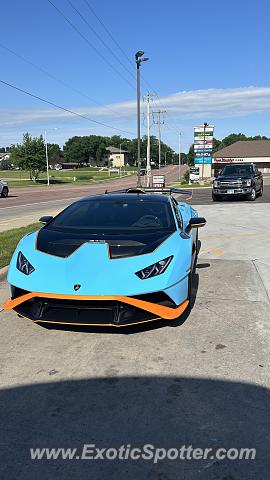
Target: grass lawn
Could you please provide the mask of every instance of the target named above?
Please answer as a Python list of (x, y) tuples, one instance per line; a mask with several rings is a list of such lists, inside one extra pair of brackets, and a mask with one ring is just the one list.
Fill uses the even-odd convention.
[[(95, 169), (91, 171), (88, 169), (77, 169), (75, 170), (66, 170), (58, 171), (50, 170), (50, 183), (55, 185), (59, 184), (78, 183), (83, 184), (96, 183), (113, 180), (119, 177), (118, 173), (111, 173), (109, 176), (107, 171)], [(19, 171), (10, 170), (6, 171), (0, 171), (0, 178), (5, 179), (8, 181), (10, 187), (21, 187), (47, 185), (47, 180), (46, 173), (42, 173), (36, 182), (29, 180), (29, 173), (25, 171)], [(122, 172), (122, 176), (126, 175), (131, 172)], [(74, 183), (74, 177), (76, 178)]]
[(22, 237), (28, 233), (36, 230), (40, 228), (41, 224), (39, 223), (35, 223), (25, 227), (14, 229), (8, 230), (0, 233), (0, 268), (1, 268), (9, 264), (12, 255), (14, 251), (17, 244)]

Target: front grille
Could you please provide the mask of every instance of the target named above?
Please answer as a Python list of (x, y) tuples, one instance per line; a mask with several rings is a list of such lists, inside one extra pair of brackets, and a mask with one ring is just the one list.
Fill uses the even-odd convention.
[(237, 187), (235, 188), (239, 187), (238, 188), (242, 186), (242, 181), (220, 181), (219, 184), (220, 186), (233, 187)]

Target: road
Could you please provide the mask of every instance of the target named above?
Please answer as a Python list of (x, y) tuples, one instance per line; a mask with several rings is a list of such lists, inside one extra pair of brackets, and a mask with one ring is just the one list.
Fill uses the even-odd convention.
[[(161, 322), (151, 326), (116, 331), (97, 329), (74, 330), (47, 329), (20, 318), (11, 312), (3, 312), (0, 317), (0, 421), (1, 425), (0, 476), (5, 479), (40, 480), (55, 479), (59, 480), (92, 479), (132, 480), (137, 477), (152, 480), (242, 480), (267, 479), (269, 475), (270, 427), (269, 405), (270, 393), (270, 255), (269, 251), (270, 225), (269, 203), (257, 202), (207, 203), (197, 206), (199, 214), (207, 216), (207, 226), (200, 230), (201, 247), (193, 292), (193, 309), (178, 322), (166, 323)], [(204, 448), (256, 448), (256, 460), (218, 460), (213, 456), (204, 460), (161, 460), (156, 463), (140, 460), (56, 460), (30, 461), (29, 447), (76, 447), (80, 450), (84, 444), (94, 444), (99, 448), (109, 447), (118, 448), (122, 445), (142, 446), (149, 443), (162, 448), (179, 448), (183, 445)], [(0, 302), (8, 296), (7, 284), (0, 283)]]
[[(48, 187), (37, 187), (19, 188), (12, 190), (13, 196), (4, 199), (0, 199), (0, 231), (4, 231), (9, 229), (26, 225), (37, 222), (42, 215), (55, 215), (71, 203), (76, 200), (84, 196), (104, 192), (108, 187), (108, 191), (133, 186), (136, 181), (136, 177), (132, 176), (100, 184), (85, 186), (54, 186), (50, 187), (50, 199), (48, 199)], [(190, 202), (193, 206), (200, 205), (212, 205), (211, 188), (194, 188), (192, 191), (193, 196)], [(178, 175), (178, 166), (169, 166), (161, 171), (166, 173), (167, 183), (173, 182)], [(264, 196), (257, 199), (256, 203), (270, 203), (270, 179), (265, 179)], [(251, 202), (228, 199), (223, 204), (251, 204)], [(4, 205), (2, 208), (2, 201)]]
[[(74, 201), (82, 197), (105, 192), (107, 188), (108, 191), (131, 187), (136, 185), (137, 178), (135, 175), (129, 176), (102, 183), (85, 185), (79, 185), (51, 186), (16, 188), (12, 189), (8, 198), (4, 199), (0, 199), (0, 231), (9, 230), (7, 229), (23, 226), (37, 221), (43, 214), (54, 215)], [(166, 175), (167, 183), (175, 181), (178, 177), (179, 173), (179, 168), (175, 165), (171, 165), (163, 168), (160, 173)], [(140, 177), (143, 184), (147, 177)], [(158, 171), (153, 170), (153, 174), (158, 174)], [(186, 166), (182, 166), (182, 174), (185, 167)]]

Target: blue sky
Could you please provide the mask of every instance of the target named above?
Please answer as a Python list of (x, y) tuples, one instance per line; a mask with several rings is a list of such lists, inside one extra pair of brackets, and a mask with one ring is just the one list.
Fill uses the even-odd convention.
[[(259, 0), (255, 3), (248, 0), (228, 0), (224, 3), (211, 0), (186, 2), (175, 0), (160, 1), (154, 0), (130, 2), (122, 0), (50, 0), (75, 26), (80, 33), (76, 32), (47, 0), (9, 0), (1, 5), (1, 33), (0, 44), (1, 66), (0, 79), (108, 125), (104, 127), (70, 115), (0, 84), (0, 146), (20, 141), (23, 132), (30, 131), (34, 136), (47, 129), (49, 141), (63, 144), (71, 135), (102, 134), (110, 135), (118, 132), (110, 127), (130, 132), (129, 136), (136, 136), (135, 81), (134, 52), (142, 48), (150, 59), (142, 65), (143, 82), (142, 93), (154, 90), (160, 98), (155, 98), (153, 108), (166, 108), (165, 122), (162, 133), (164, 140), (178, 150), (178, 131), (182, 132), (182, 150), (186, 150), (192, 141), (192, 126), (206, 121), (215, 125), (215, 137), (220, 138), (234, 131), (249, 134), (262, 134), (270, 136), (269, 33), (270, 6), (268, 0)], [(87, 1), (120, 45), (126, 56), (116, 46), (87, 5)], [(42, 69), (38, 69), (9, 52), (7, 47)], [(146, 132), (142, 118), (142, 134)], [(73, 4), (83, 18), (72, 8)], [(157, 134), (153, 125), (152, 133)]]

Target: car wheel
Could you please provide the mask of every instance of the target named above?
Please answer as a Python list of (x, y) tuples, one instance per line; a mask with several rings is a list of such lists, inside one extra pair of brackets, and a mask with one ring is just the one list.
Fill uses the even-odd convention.
[(220, 201), (221, 199), (221, 197), (216, 195), (212, 193), (212, 200), (215, 201)]
[(258, 196), (260, 196), (260, 198), (263, 194), (263, 185), (261, 185), (261, 187), (259, 191)]
[(254, 187), (253, 186), (250, 194), (248, 197), (248, 200), (253, 201), (257, 200), (256, 199), (256, 191)]
[(7, 187), (3, 187), (1, 194), (1, 197), (6, 198), (8, 195), (8, 188)]

